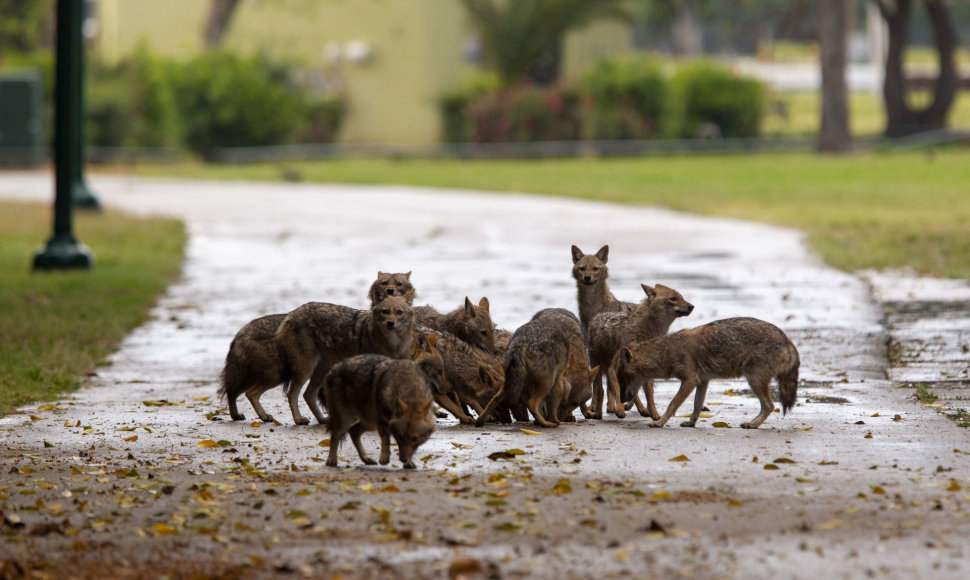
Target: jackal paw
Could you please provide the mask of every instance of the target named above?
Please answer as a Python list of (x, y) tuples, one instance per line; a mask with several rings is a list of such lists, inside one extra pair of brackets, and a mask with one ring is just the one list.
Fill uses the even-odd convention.
[(615, 412), (615, 416), (620, 419), (625, 418), (625, 411), (621, 408)]
[(661, 428), (665, 425), (664, 424), (658, 421), (654, 421), (650, 423), (648, 423), (648, 427), (657, 428)]
[(264, 422), (265, 423), (273, 423), (275, 422), (275, 418), (271, 415), (267, 414), (268, 415), (262, 416), (260, 417), (260, 421)]
[(680, 424), (681, 427), (695, 427), (695, 422), (693, 421), (685, 421)]
[(751, 423), (743, 423), (739, 426), (743, 429), (754, 429), (758, 428), (759, 425), (758, 425)]
[(245, 415), (241, 413), (230, 413), (231, 417), (233, 421), (240, 421), (245, 420)]
[(300, 425), (308, 425), (310, 422), (308, 418), (304, 417), (299, 417), (295, 418), (295, 424)]
[(648, 411), (644, 410), (638, 410), (639, 414), (644, 417), (650, 417), (650, 418), (655, 420), (659, 418), (659, 414), (656, 418)]
[(604, 414), (600, 413), (591, 413), (589, 418), (595, 419), (598, 420), (602, 420)]
[(403, 464), (403, 468), (406, 469), (416, 469), (416, 465), (414, 464), (413, 460), (409, 460)]
[(363, 457), (361, 458), (364, 464), (369, 465), (375, 465), (377, 462), (372, 458), (368, 456), (367, 457)]

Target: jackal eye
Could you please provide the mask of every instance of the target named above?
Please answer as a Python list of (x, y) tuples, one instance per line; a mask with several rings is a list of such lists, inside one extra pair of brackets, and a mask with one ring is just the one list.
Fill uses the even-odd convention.
[(591, 268), (593, 272), (597, 272), (601, 269), (598, 267), (593, 267)]
[(487, 337), (487, 330), (481, 330), (480, 332), (481, 336), (486, 337)]
[(401, 316), (403, 316), (404, 312), (403, 310), (397, 310), (396, 313), (396, 315)]
[(386, 315), (385, 316), (390, 314), (390, 310), (388, 309), (383, 309), (380, 311), (382, 315)]
[(387, 281), (381, 281), (379, 285), (386, 286), (390, 283)]

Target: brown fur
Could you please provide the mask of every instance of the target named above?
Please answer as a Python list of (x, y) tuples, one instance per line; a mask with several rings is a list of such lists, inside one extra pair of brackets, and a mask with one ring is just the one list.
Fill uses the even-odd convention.
[(695, 390), (693, 411), (690, 420), (680, 424), (686, 427), (694, 427), (703, 406), (710, 379), (745, 377), (761, 404), (761, 411), (753, 421), (741, 424), (742, 428), (755, 429), (775, 410), (768, 389), (773, 377), (778, 381), (783, 412), (787, 413), (796, 404), (799, 356), (796, 348), (782, 330), (772, 324), (752, 318), (730, 318), (640, 342), (636, 342), (621, 351), (608, 371), (620, 389), (624, 400), (631, 398), (640, 381), (651, 379), (680, 378), (680, 388), (662, 416), (650, 425), (661, 428), (679, 408), (691, 390)]
[(605, 245), (594, 254), (584, 254), (580, 248), (574, 245), (571, 249), (573, 263), (572, 274), (577, 283), (578, 305), (579, 317), (583, 331), (587, 332), (591, 322), (596, 315), (605, 312), (630, 312), (636, 308), (636, 304), (620, 301), (612, 293), (607, 285), (608, 271), (607, 265), (609, 246)]
[[(533, 318), (514, 333), (505, 357), (505, 382), (476, 420), (476, 426), (482, 426), (492, 411), (503, 402), (511, 408), (517, 419), (523, 417), (522, 407), (528, 408), (538, 426), (555, 427), (560, 423), (559, 412), (561, 401), (570, 389), (566, 376), (571, 356), (586, 358), (582, 330), (577, 317), (565, 309), (555, 308), (540, 311)], [(543, 409), (547, 410), (548, 418), (543, 413)]]
[(476, 307), (466, 296), (464, 305), (450, 312), (442, 314), (429, 306), (420, 306), (415, 308), (415, 320), (416, 324), (438, 330), (449, 332), (460, 339), (489, 352), (494, 352), (495, 348), (494, 339), (495, 328), (490, 316), (488, 299), (483, 297)]
[(259, 401), (262, 394), (266, 391), (289, 382), (289, 368), (285, 360), (285, 354), (279, 347), (276, 337), (276, 333), (287, 314), (272, 314), (252, 320), (241, 328), (232, 340), (220, 378), (221, 384), (217, 395), (226, 397), (230, 414), (233, 420), (244, 420), (245, 416), (237, 410), (237, 397), (244, 392), (260, 419), (265, 422), (274, 422), (274, 418), (264, 410)]
[(410, 356), (413, 338), (413, 313), (408, 301), (411, 291), (401, 296), (389, 296), (369, 310), (359, 310), (334, 304), (313, 302), (302, 305), (288, 315), (277, 332), (277, 338), (291, 369), (290, 387), (287, 394), (294, 420), (298, 424), (308, 424), (309, 420), (299, 414), (298, 400), (301, 385), (309, 378), (304, 398), (319, 423), (325, 422), (318, 400), (318, 393), (330, 368), (339, 361), (359, 354), (374, 353), (397, 359), (406, 359)]
[[(445, 373), (461, 404), (472, 408), (476, 414), (481, 414), (482, 410), (504, 383), (504, 375), (503, 362), (501, 358), (471, 345), (444, 331), (432, 331), (437, 338), (437, 344), (444, 361)], [(462, 416), (452, 412), (462, 423), (471, 423), (475, 421), (463, 410)]]
[(432, 405), (433, 397), (426, 375), (420, 371), (418, 365), (410, 361), (391, 359), (382, 355), (366, 354), (352, 357), (334, 365), (325, 379), (324, 394), (330, 417), (328, 428), (331, 438), (327, 465), (333, 467), (337, 465), (339, 443), (348, 432), (364, 464), (375, 464), (363, 448), (360, 438), (362, 433), (377, 430), (381, 440), (380, 464), (385, 465), (390, 462), (390, 437), (398, 444), (399, 456), (404, 468), (414, 468), (413, 454), (430, 437), (435, 427)]
[(464, 412), (458, 394), (454, 388), (452, 381), (448, 378), (447, 369), (442, 349), (439, 349), (440, 340), (434, 331), (426, 330), (415, 330), (411, 358), (429, 378), (429, 385), (431, 385), (435, 402), (457, 418), (462, 423), (470, 424), (474, 421)]
[[(638, 341), (665, 335), (676, 318), (690, 315), (694, 306), (686, 301), (678, 291), (660, 284), (653, 287), (641, 284), (646, 297), (632, 312), (610, 312), (602, 313), (593, 318), (587, 333), (590, 362), (605, 371), (618, 351), (632, 341)], [(655, 406), (652, 381), (645, 382), (646, 407), (635, 394), (633, 398), (641, 415), (656, 419), (660, 416)], [(603, 392), (602, 385), (602, 372), (595, 380), (591, 408), (585, 416), (600, 419), (602, 415)], [(615, 385), (608, 385), (607, 391), (608, 399), (607, 412), (614, 412), (619, 419), (625, 416), (624, 405), (617, 404), (618, 394)]]
[[(404, 273), (386, 273), (379, 271), (376, 279), (370, 287), (368, 294), (372, 307), (388, 296), (402, 296), (413, 289), (410, 279), (411, 271)], [(412, 304), (416, 295), (412, 293), (408, 303)]]

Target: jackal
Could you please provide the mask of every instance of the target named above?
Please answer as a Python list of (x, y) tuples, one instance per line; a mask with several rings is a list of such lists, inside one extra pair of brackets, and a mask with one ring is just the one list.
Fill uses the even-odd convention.
[(233, 420), (244, 420), (245, 416), (237, 409), (237, 398), (244, 392), (261, 421), (274, 423), (274, 418), (264, 410), (260, 403), (260, 397), (264, 392), (282, 384), (286, 385), (289, 381), (289, 368), (285, 361), (285, 354), (279, 347), (276, 337), (276, 333), (287, 314), (271, 314), (250, 321), (238, 331), (231, 343), (220, 378), (221, 384), (217, 395), (226, 397), (230, 414)]
[(446, 372), (446, 364), (443, 355), (445, 351), (438, 346), (441, 342), (435, 332), (428, 329), (415, 329), (410, 358), (424, 373), (428, 377), (435, 403), (444, 408), (462, 423), (470, 424), (474, 422), (464, 411), (458, 394)]
[(760, 402), (761, 411), (753, 421), (741, 424), (742, 428), (756, 429), (774, 410), (769, 391), (770, 380), (777, 378), (783, 413), (787, 414), (796, 401), (800, 360), (797, 349), (783, 331), (771, 324), (754, 318), (730, 318), (635, 343), (622, 349), (608, 371), (619, 386), (624, 402), (632, 397), (640, 382), (649, 379), (681, 379), (680, 388), (661, 417), (649, 425), (661, 428), (679, 408), (691, 390), (695, 390), (693, 411), (690, 419), (680, 425), (691, 428), (695, 425), (703, 406), (710, 379), (745, 377)]
[(476, 307), (466, 296), (464, 305), (450, 312), (442, 314), (430, 306), (420, 306), (415, 308), (415, 323), (436, 330), (441, 330), (450, 333), (464, 341), (490, 352), (495, 352), (494, 333), (495, 328), (490, 316), (488, 299), (483, 297)]
[(413, 456), (417, 448), (429, 439), (435, 427), (432, 405), (433, 399), (427, 376), (411, 361), (391, 359), (382, 355), (366, 354), (352, 357), (334, 365), (325, 379), (324, 394), (329, 415), (330, 449), (326, 465), (336, 467), (340, 441), (348, 431), (362, 461), (368, 465), (376, 463), (364, 450), (360, 438), (362, 433), (377, 430), (381, 441), (380, 464), (385, 465), (390, 462), (390, 437), (398, 444), (399, 456), (404, 468), (414, 468)]
[[(631, 312), (603, 312), (594, 317), (588, 329), (587, 337), (590, 362), (604, 370), (595, 380), (591, 408), (586, 417), (602, 418), (602, 406), (603, 398), (602, 377), (618, 351), (632, 341), (638, 341), (665, 335), (676, 318), (689, 315), (694, 308), (678, 291), (660, 284), (653, 287), (641, 283), (646, 298)], [(646, 408), (635, 393), (633, 399), (641, 415), (658, 419), (659, 415), (654, 402), (652, 381), (648, 380), (644, 386), (646, 397)], [(625, 416), (624, 406), (617, 403), (619, 396), (616, 385), (607, 383), (608, 412), (614, 412), (619, 419)]]
[[(413, 289), (410, 279), (411, 271), (404, 273), (386, 273), (378, 271), (377, 278), (370, 287), (368, 294), (372, 307), (388, 296), (402, 296)], [(411, 293), (411, 298), (408, 304), (413, 304), (413, 300), (417, 296)]]
[[(569, 388), (566, 377), (567, 368), (571, 357), (581, 355), (586, 358), (583, 335), (578, 318), (569, 311), (559, 308), (540, 310), (531, 320), (514, 332), (505, 357), (505, 382), (476, 420), (476, 426), (482, 426), (489, 415), (500, 403), (505, 402), (519, 421), (524, 416), (523, 407), (527, 408), (538, 426), (555, 427), (560, 423), (558, 410), (563, 397)], [(540, 406), (548, 412), (549, 420), (544, 415)]]
[(437, 346), (444, 361), (445, 374), (462, 406), (462, 416), (452, 412), (462, 423), (475, 423), (465, 407), (470, 407), (480, 415), (484, 407), (501, 387), (504, 382), (503, 362), (501, 358), (482, 349), (471, 345), (446, 331), (428, 331), (437, 337)]
[(300, 414), (298, 403), (299, 392), (303, 382), (309, 379), (304, 398), (318, 422), (323, 424), (326, 420), (319, 406), (318, 392), (330, 368), (339, 361), (359, 354), (374, 353), (397, 359), (406, 359), (410, 356), (413, 338), (412, 308), (407, 301), (413, 297), (413, 289), (401, 296), (388, 296), (369, 310), (360, 310), (334, 304), (314, 302), (307, 303), (290, 312), (277, 331), (277, 339), (291, 370), (290, 382), (287, 395), (294, 421), (298, 424), (308, 424), (309, 420)]
[(571, 250), (573, 263), (572, 274), (577, 283), (578, 305), (579, 317), (583, 331), (587, 332), (591, 322), (596, 315), (605, 312), (628, 312), (636, 309), (636, 304), (618, 300), (611, 292), (607, 284), (608, 272), (607, 264), (609, 251), (609, 245), (604, 245), (594, 254), (585, 254), (577, 245), (572, 245)]

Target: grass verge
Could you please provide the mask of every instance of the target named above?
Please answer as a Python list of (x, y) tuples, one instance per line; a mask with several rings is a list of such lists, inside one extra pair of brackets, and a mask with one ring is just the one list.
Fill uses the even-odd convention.
[(472, 161), (405, 159), (395, 160), (355, 159), (297, 162), (284, 164), (218, 165), (187, 164), (138, 167), (143, 174), (212, 179), (279, 180), (296, 176), (304, 181), (367, 184), (398, 184), (544, 194), (639, 205), (657, 205), (700, 214), (755, 220), (806, 231), (812, 248), (829, 264), (845, 271), (910, 267), (923, 274), (970, 279), (970, 196), (966, 195), (967, 167), (970, 155), (964, 148), (927, 153), (894, 152), (837, 157), (808, 154), (766, 154), (663, 156), (615, 159), (558, 159), (534, 161), (484, 160)]
[(183, 224), (175, 219), (138, 218), (110, 211), (103, 214), (75, 213), (75, 231), (79, 239), (94, 251), (97, 266), (91, 271), (31, 273), (31, 262), (35, 249), (49, 238), (51, 230), (51, 206), (45, 205), (0, 201), (0, 271), (4, 279), (0, 287), (0, 413), (7, 413), (22, 404), (50, 400), (81, 385), (79, 378), (92, 372), (113, 350), (126, 333), (146, 319), (149, 308), (156, 298), (180, 272), (186, 238)]

